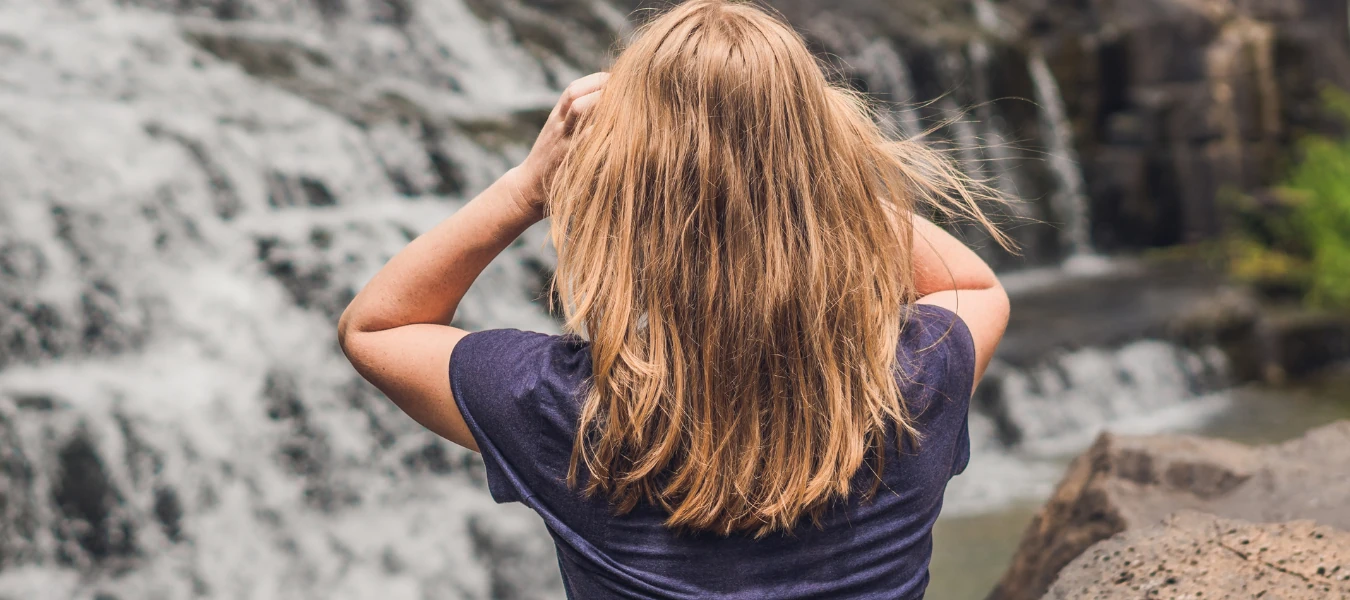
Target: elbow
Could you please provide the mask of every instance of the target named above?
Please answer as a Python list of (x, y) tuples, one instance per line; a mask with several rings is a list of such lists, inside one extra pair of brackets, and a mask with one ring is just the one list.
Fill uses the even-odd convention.
[(356, 321), (350, 304), (343, 312), (338, 321), (336, 332), (339, 346), (346, 355), (351, 356), (351, 351), (350, 347), (353, 337), (359, 332), (355, 325)]
[(997, 280), (991, 291), (994, 297), (993, 310), (996, 311), (999, 322), (1003, 323), (1005, 332), (1011, 316), (1011, 301), (1006, 289)]

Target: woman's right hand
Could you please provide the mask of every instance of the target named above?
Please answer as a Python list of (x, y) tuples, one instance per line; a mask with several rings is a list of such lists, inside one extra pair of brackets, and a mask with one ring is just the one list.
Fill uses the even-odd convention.
[(599, 72), (578, 79), (568, 86), (555, 106), (524, 162), (514, 170), (519, 178), (526, 209), (542, 216), (548, 189), (554, 174), (566, 155), (575, 133), (591, 109), (600, 99), (600, 92), (609, 77), (609, 73)]

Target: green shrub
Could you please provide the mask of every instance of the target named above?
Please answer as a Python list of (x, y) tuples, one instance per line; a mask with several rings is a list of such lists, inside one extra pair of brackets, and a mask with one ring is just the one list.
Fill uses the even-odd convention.
[[(1295, 285), (1304, 292), (1309, 302), (1320, 307), (1350, 309), (1350, 137), (1338, 139), (1320, 135), (1304, 138), (1299, 145), (1298, 160), (1281, 186), (1263, 204), (1247, 197), (1239, 209), (1239, 233), (1230, 240), (1230, 263), (1235, 275), (1251, 280)], [(1326, 95), (1326, 105), (1350, 124), (1350, 94), (1329, 91)]]

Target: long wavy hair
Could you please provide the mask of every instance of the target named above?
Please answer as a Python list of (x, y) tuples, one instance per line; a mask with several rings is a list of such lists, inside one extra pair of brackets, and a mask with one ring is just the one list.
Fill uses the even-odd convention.
[(950, 215), (973, 218), (1002, 239), (977, 205), (988, 189), (962, 176), (943, 155), (912, 141), (893, 142), (883, 137), (863, 96), (828, 81), (825, 69), (790, 25), (755, 5), (724, 0), (689, 0), (656, 17), (636, 32), (611, 69), (611, 77), (551, 187), (552, 236), (559, 255), (554, 285), (570, 331), (588, 337), (593, 367), (567, 481), (589, 495), (604, 494), (622, 515), (644, 500), (667, 510), (671, 529), (762, 535), (792, 529), (807, 515), (817, 523), (831, 501), (851, 494), (851, 477), (868, 461), (880, 478), (889, 430), (895, 439), (917, 438), (910, 409), (898, 391), (897, 344), (907, 304), (916, 300), (910, 214), (925, 204)]

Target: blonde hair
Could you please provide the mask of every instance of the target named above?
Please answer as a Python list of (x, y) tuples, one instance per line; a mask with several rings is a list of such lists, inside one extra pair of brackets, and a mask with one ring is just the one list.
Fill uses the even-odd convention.
[(867, 461), (881, 477), (888, 429), (916, 439), (913, 416), (897, 388), (897, 346), (906, 304), (915, 300), (910, 213), (925, 202), (948, 215), (972, 217), (1002, 239), (976, 204), (989, 190), (963, 177), (945, 157), (912, 142), (886, 141), (860, 95), (831, 84), (797, 32), (755, 5), (723, 0), (690, 0), (648, 22), (619, 56), (596, 106), (553, 182), (548, 207), (559, 257), (555, 283), (569, 331), (590, 336), (593, 376), (588, 387), (567, 481), (589, 495), (604, 494), (621, 515), (645, 500), (670, 512), (665, 525), (677, 529), (762, 535), (791, 529), (806, 515), (818, 523), (829, 502), (849, 495), (851, 477)]

